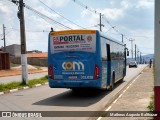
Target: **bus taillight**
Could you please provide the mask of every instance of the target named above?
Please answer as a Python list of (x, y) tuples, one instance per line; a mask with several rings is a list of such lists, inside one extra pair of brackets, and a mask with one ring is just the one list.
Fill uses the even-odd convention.
[(98, 79), (100, 75), (100, 69), (98, 65), (95, 65), (94, 74), (94, 79)]
[(51, 64), (48, 68), (48, 77), (52, 79), (54, 78), (53, 73), (53, 68)]

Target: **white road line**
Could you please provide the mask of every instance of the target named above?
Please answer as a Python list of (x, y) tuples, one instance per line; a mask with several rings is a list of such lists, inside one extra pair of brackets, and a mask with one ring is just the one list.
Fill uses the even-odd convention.
[[(116, 103), (121, 96), (127, 91), (127, 88), (128, 90), (130, 86), (138, 79), (140, 75), (138, 75), (129, 85), (123, 92), (123, 93), (119, 95), (117, 99), (115, 100), (114, 101), (111, 105)], [(112, 106), (110, 106), (104, 111), (109, 111), (110, 110)], [(103, 118), (101, 117), (100, 117), (96, 120), (101, 120)]]
[(110, 110), (112, 106), (110, 106), (104, 111), (109, 111)]
[(113, 103), (115, 104), (118, 100), (117, 98)]
[(126, 89), (126, 90), (129, 89), (129, 85)]
[(118, 98), (119, 98), (124, 94), (120, 94)]
[(100, 117), (96, 120), (99, 120), (103, 117)]
[(123, 92), (123, 94), (126, 92), (126, 88)]

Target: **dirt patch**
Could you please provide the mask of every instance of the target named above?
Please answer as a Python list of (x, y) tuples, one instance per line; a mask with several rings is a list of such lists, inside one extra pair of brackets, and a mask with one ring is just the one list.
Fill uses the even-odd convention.
[[(21, 65), (15, 67), (13, 67), (9, 70), (0, 70), (0, 77), (12, 76), (17, 75), (21, 75), (22, 74)], [(30, 65), (26, 66), (28, 67), (28, 74), (31, 74), (43, 72), (47, 72), (47, 70), (48, 72), (47, 67), (41, 67), (37, 66), (39, 67), (35, 66), (37, 67)]]

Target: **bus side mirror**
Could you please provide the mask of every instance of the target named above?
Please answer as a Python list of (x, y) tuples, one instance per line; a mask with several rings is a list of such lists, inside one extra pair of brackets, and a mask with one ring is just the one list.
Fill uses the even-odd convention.
[(129, 51), (127, 51), (127, 56), (129, 56)]

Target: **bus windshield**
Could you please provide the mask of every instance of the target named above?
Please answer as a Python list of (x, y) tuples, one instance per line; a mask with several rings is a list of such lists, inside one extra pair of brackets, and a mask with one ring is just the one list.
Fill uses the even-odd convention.
[(75, 31), (68, 33), (68, 31), (55, 32), (51, 33), (50, 40), (50, 46), (51, 54), (55, 54), (55, 53), (76, 51), (81, 51), (95, 53), (96, 51), (96, 32), (94, 31), (86, 31), (88, 32), (81, 31), (77, 31), (79, 30)]

